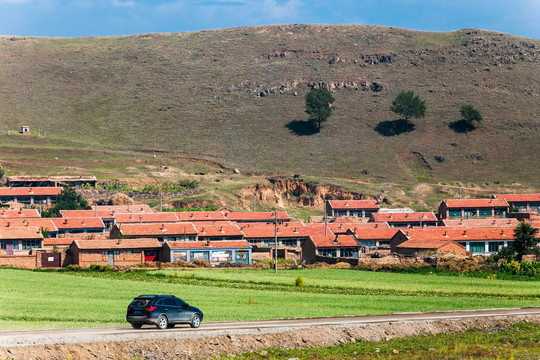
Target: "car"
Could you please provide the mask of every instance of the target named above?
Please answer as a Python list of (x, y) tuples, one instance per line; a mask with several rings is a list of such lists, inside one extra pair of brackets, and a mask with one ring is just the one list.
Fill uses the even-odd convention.
[(144, 325), (154, 325), (161, 329), (173, 328), (176, 324), (187, 323), (193, 328), (198, 328), (203, 320), (203, 312), (199, 309), (188, 304), (174, 295), (141, 295), (134, 298), (127, 308), (126, 320), (136, 329), (140, 329)]

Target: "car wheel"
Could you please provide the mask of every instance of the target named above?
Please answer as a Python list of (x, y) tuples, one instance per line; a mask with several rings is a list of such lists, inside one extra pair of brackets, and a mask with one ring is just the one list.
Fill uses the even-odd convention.
[(198, 314), (194, 314), (191, 319), (190, 326), (193, 328), (198, 328), (200, 326), (201, 322), (201, 316)]
[(157, 320), (157, 324), (156, 326), (160, 329), (166, 329), (168, 326), (168, 320), (166, 316), (164, 315), (160, 315)]
[(132, 323), (131, 326), (135, 329), (140, 329), (142, 326), (142, 324), (138, 323)]

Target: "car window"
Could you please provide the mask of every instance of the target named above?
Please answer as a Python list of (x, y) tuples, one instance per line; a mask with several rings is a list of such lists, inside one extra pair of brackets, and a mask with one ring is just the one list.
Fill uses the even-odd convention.
[(164, 302), (165, 305), (168, 306), (174, 306), (176, 305), (174, 299), (165, 299)]
[(185, 302), (179, 299), (175, 299), (175, 305), (181, 307), (187, 305)]
[(134, 307), (145, 307), (151, 300), (152, 299), (146, 298), (136, 298), (132, 301), (131, 306)]
[(164, 305), (164, 299), (159, 299), (155, 304), (156, 306), (163, 305)]

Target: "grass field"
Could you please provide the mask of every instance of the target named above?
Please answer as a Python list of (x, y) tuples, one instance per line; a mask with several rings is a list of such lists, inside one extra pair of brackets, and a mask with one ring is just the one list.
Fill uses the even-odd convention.
[(459, 334), (444, 334), (410, 337), (374, 342), (360, 341), (350, 344), (343, 344), (338, 346), (288, 350), (273, 348), (267, 349), (264, 355), (260, 352), (248, 353), (237, 356), (221, 356), (219, 360), (234, 359), (244, 360), (275, 359), (297, 359), (301, 360), (322, 359), (340, 359), (344, 360), (353, 359), (419, 359), (423, 360), (438, 359), (454, 360), (469, 359), (526, 359), (531, 360), (540, 358), (540, 324), (520, 323), (513, 326), (509, 329), (472, 330)]
[(203, 310), (205, 314), (205, 321), (222, 321), (371, 314), (403, 312), (534, 306), (540, 306), (539, 293), (540, 285), (538, 281), (517, 282), (504, 280), (381, 273), (334, 269), (324, 270), (305, 270), (301, 272), (306, 286), (299, 288), (292, 285), (299, 272), (295, 271), (281, 271), (277, 277), (269, 270), (253, 271), (207, 270), (165, 273), (154, 271), (139, 271), (127, 273), (99, 272), (38, 272), (8, 269), (0, 269), (0, 329), (19, 329), (93, 327), (125, 325), (125, 309), (133, 297), (142, 294), (159, 293), (174, 294)]

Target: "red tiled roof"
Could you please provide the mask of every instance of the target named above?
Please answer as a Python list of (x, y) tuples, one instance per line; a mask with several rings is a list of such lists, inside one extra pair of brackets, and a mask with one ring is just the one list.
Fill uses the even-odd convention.
[(115, 214), (116, 224), (131, 223), (161, 223), (166, 222), (170, 223), (175, 222), (180, 222), (176, 214), (172, 212), (161, 212), (157, 213), (121, 214)]
[(23, 175), (21, 176), (8, 176), (7, 178), (8, 182), (13, 181), (95, 181), (98, 179), (94, 176), (47, 176)]
[(97, 212), (94, 210), (60, 210), (61, 217), (66, 218), (89, 217), (98, 217), (104, 219), (115, 219), (115, 213), (108, 210), (98, 210)]
[(43, 235), (38, 227), (20, 227), (16, 228), (0, 228), (0, 239), (4, 240), (35, 239), (43, 239)]
[(105, 228), (103, 221), (98, 217), (89, 217), (85, 218), (52, 218), (52, 220), (56, 226), (59, 230), (66, 229), (88, 229)]
[(536, 193), (538, 194), (498, 194), (493, 196), (497, 199), (503, 199), (507, 201), (508, 202), (540, 202), (540, 193)]
[(43, 238), (42, 246), (45, 247), (52, 247), (53, 245), (62, 246), (70, 246), (74, 240), (75, 239), (69, 238), (45, 238), (44, 240)]
[(290, 219), (289, 215), (285, 211), (269, 212), (224, 212), (225, 218), (228, 220), (241, 222), (244, 221), (263, 221), (268, 222), (274, 220), (274, 215), (277, 217), (278, 221), (289, 221)]
[(436, 217), (433, 212), (411, 212), (407, 213), (375, 213), (371, 214), (371, 216), (375, 222), (390, 222), (388, 223), (397, 222), (417, 222), (422, 221), (435, 222), (439, 220)]
[(251, 245), (247, 241), (243, 240), (228, 240), (226, 241), (199, 241), (165, 242), (169, 247), (175, 249), (187, 249), (210, 248), (251, 248)]
[(356, 240), (353, 235), (338, 235), (334, 238), (322, 235), (313, 235), (315, 236), (309, 235), (310, 238), (316, 247), (331, 247), (329, 248), (336, 247), (357, 247), (361, 246)]
[(55, 196), (60, 194), (63, 188), (59, 187), (11, 187), (9, 188), (0, 188), (0, 196)]
[[(437, 227), (429, 227), (427, 228), (421, 228), (401, 230), (409, 239), (413, 239), (419, 241), (435, 241), (440, 240), (463, 241), (476, 241), (499, 240), (505, 239), (510, 240), (514, 239), (514, 228), (459, 228)], [(540, 233), (535, 236), (540, 239)]]
[(441, 201), (446, 204), (447, 208), (483, 208), (504, 207), (508, 207), (508, 203), (503, 199), (448, 199)]
[(196, 235), (198, 232), (192, 223), (165, 223), (161, 224), (157, 223), (145, 223), (141, 224), (137, 223), (138, 224), (123, 224), (118, 226), (121, 234), (125, 236), (160, 236), (183, 235), (183, 234), (190, 235)]
[(94, 250), (117, 249), (135, 249), (160, 248), (161, 245), (157, 239), (153, 238), (141, 238), (137, 239), (124, 239), (102, 240), (73, 240), (73, 246), (75, 246), (82, 250)]
[(5, 219), (22, 218), (20, 219), (29, 218), (40, 218), (40, 215), (37, 209), (21, 209), (17, 210), (1, 209), (0, 212), (0, 219)]
[(454, 241), (446, 240), (432, 240), (428, 241), (420, 240), (412, 240), (412, 239), (402, 243), (397, 246), (399, 248), (408, 248), (431, 249), (439, 249), (447, 245), (452, 244), (462, 248), (466, 250), (466, 247)]
[(196, 228), (198, 232), (199, 238), (207, 236), (215, 237), (220, 236), (243, 236), (243, 233), (238, 226), (239, 225), (233, 224), (195, 224), (195, 228)]
[(91, 206), (93, 211), (97, 206), (98, 211), (102, 210), (117, 213), (153, 213), (154, 211), (148, 205), (144, 204), (138, 204), (134, 205), (107, 205)]
[(441, 222), (443, 222), (444, 226), (451, 227), (464, 227), (468, 228), (493, 227), (508, 227), (515, 228), (519, 223), (518, 219), (514, 218), (507, 218), (487, 219), (483, 219), (479, 218), (477, 219), (445, 219)]
[(29, 218), (27, 219), (0, 219), (0, 227), (8, 228), (11, 227), (26, 227), (31, 226), (41, 228), (39, 229), (44, 229), (50, 232), (57, 232), (58, 230), (52, 219), (48, 218)]
[(355, 236), (361, 241), (378, 240), (390, 240), (399, 230), (399, 228), (384, 228), (362, 229), (358, 228), (355, 232)]
[(110, 232), (105, 231), (107, 232), (91, 233), (93, 232), (81, 233), (73, 233), (59, 234), (59, 237), (74, 239), (88, 240), (109, 239), (110, 237)]
[(376, 200), (329, 200), (328, 202), (332, 209), (336, 210), (357, 209), (379, 209)]
[(346, 233), (350, 228), (353, 232), (355, 229), (362, 229), (385, 228), (389, 228), (389, 225), (386, 223), (378, 223), (373, 222), (369, 223), (329, 223), (328, 226), (335, 234)]
[(221, 211), (192, 211), (188, 212), (174, 212), (180, 221), (190, 222), (193, 221), (228, 221), (224, 215)]
[[(279, 224), (277, 227), (277, 238), (294, 238), (307, 237), (309, 232), (309, 228), (307, 228), (300, 222), (293, 223), (289, 223)], [(258, 224), (258, 226), (250, 226), (248, 225), (241, 228), (245, 238), (250, 239), (266, 238), (266, 239), (275, 237), (275, 226), (272, 224)]]

